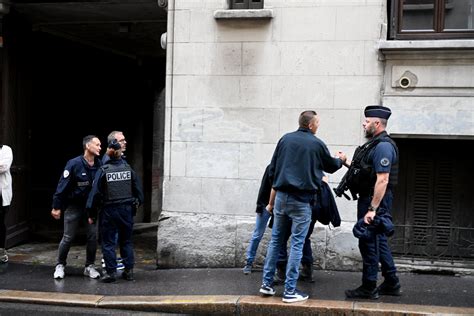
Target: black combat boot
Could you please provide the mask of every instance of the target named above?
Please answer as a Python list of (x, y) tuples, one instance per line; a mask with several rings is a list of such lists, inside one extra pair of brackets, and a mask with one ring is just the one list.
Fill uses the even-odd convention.
[(133, 269), (128, 269), (126, 267), (122, 273), (122, 277), (123, 279), (128, 281), (132, 281), (134, 280), (133, 273)]
[(100, 280), (104, 283), (111, 283), (116, 281), (116, 278), (115, 273), (110, 273), (106, 272), (102, 277)]
[(395, 277), (386, 277), (383, 283), (377, 288), (380, 295), (401, 296), (401, 286), (398, 277), (394, 276)]
[(379, 295), (376, 281), (366, 281), (364, 280), (362, 285), (355, 289), (351, 290), (347, 290), (346, 289), (345, 294), (347, 298), (352, 298), (373, 299), (378, 299)]
[(305, 282), (314, 283), (313, 274), (313, 269), (312, 264), (306, 263), (302, 263), (302, 268), (298, 279)]
[(276, 272), (274, 276), (274, 285), (281, 284), (282, 284), (285, 282), (286, 276), (286, 262), (277, 262)]

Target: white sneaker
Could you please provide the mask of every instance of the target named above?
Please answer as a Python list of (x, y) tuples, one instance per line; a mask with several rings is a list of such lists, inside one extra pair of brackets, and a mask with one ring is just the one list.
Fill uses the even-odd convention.
[(93, 266), (92, 264), (86, 267), (85, 267), (83, 275), (88, 276), (93, 279), (96, 279), (100, 277), (101, 276), (99, 272), (95, 269), (94, 264)]
[(0, 248), (0, 263), (7, 263), (8, 261), (8, 256), (6, 250), (4, 248)]
[(64, 268), (65, 268), (64, 265), (58, 263), (55, 269), (54, 275), (54, 279), (63, 279), (65, 275)]

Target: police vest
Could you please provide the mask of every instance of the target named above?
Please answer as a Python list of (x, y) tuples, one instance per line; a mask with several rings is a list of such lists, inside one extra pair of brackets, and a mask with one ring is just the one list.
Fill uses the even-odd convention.
[(387, 142), (391, 143), (395, 150), (396, 154), (396, 158), (391, 168), (389, 178), (388, 188), (390, 188), (397, 184), (398, 180), (398, 148), (393, 140), (386, 132), (383, 132), (363, 145), (358, 147), (355, 152), (351, 168), (354, 168), (354, 175), (351, 179), (351, 181), (348, 185), (350, 189), (362, 196), (368, 196), (372, 195), (376, 180), (376, 173), (373, 167), (373, 162), (371, 159), (371, 153), (380, 142)]
[(128, 164), (124, 163), (122, 164), (108, 164), (101, 167), (104, 173), (105, 181), (104, 204), (107, 205), (108, 204), (121, 203), (133, 201), (132, 186), (132, 170)]

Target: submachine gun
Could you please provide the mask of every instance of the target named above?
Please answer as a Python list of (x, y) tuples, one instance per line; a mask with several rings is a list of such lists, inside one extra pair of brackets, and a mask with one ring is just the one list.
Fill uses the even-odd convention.
[(344, 196), (347, 200), (351, 200), (351, 198), (344, 192), (348, 190), (349, 190), (352, 196), (352, 200), (358, 200), (357, 193), (348, 185), (355, 176), (357, 174), (361, 171), (359, 170), (361, 169), (353, 167), (354, 163), (349, 166), (349, 169), (345, 174), (337, 187), (333, 189), (337, 197), (339, 197)]
[(367, 152), (377, 145), (381, 141), (381, 137), (377, 137), (363, 145), (359, 146), (356, 150), (354, 154), (353, 160), (348, 170), (343, 177), (337, 187), (333, 189), (337, 197), (344, 196), (346, 199), (351, 200), (349, 196), (344, 192), (349, 190), (353, 200), (357, 200), (360, 187), (360, 177), (362, 170), (362, 161), (366, 156)]

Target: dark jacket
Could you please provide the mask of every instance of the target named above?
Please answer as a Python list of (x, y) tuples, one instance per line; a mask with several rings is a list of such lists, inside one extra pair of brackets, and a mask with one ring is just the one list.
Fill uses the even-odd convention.
[(335, 227), (339, 227), (341, 223), (341, 219), (339, 213), (332, 191), (328, 184), (322, 180), (321, 189), (317, 195), (316, 201), (313, 207), (312, 212), (313, 219), (317, 220), (319, 222), (324, 225), (329, 225), (330, 223)]
[(306, 128), (300, 128), (296, 131), (285, 135), (280, 139), (274, 152), (270, 166), (270, 172), (273, 176), (273, 188), (278, 191), (282, 191), (287, 193), (306, 194), (304, 193), (312, 194), (319, 190), (323, 174), (323, 171), (330, 173), (334, 172), (341, 168), (342, 164), (341, 160), (331, 156), (324, 142), (319, 139)]
[(89, 166), (89, 165), (82, 155), (68, 161), (59, 180), (56, 191), (53, 196), (52, 208), (57, 209), (65, 209), (68, 205), (73, 204), (84, 208), (96, 173), (102, 164), (99, 158), (95, 158), (94, 166)]
[(270, 173), (270, 165), (268, 165), (265, 170), (264, 174), (262, 178), (257, 200), (256, 212), (258, 213), (262, 213), (265, 209), (269, 202), (270, 195), (272, 187), (273, 178)]

